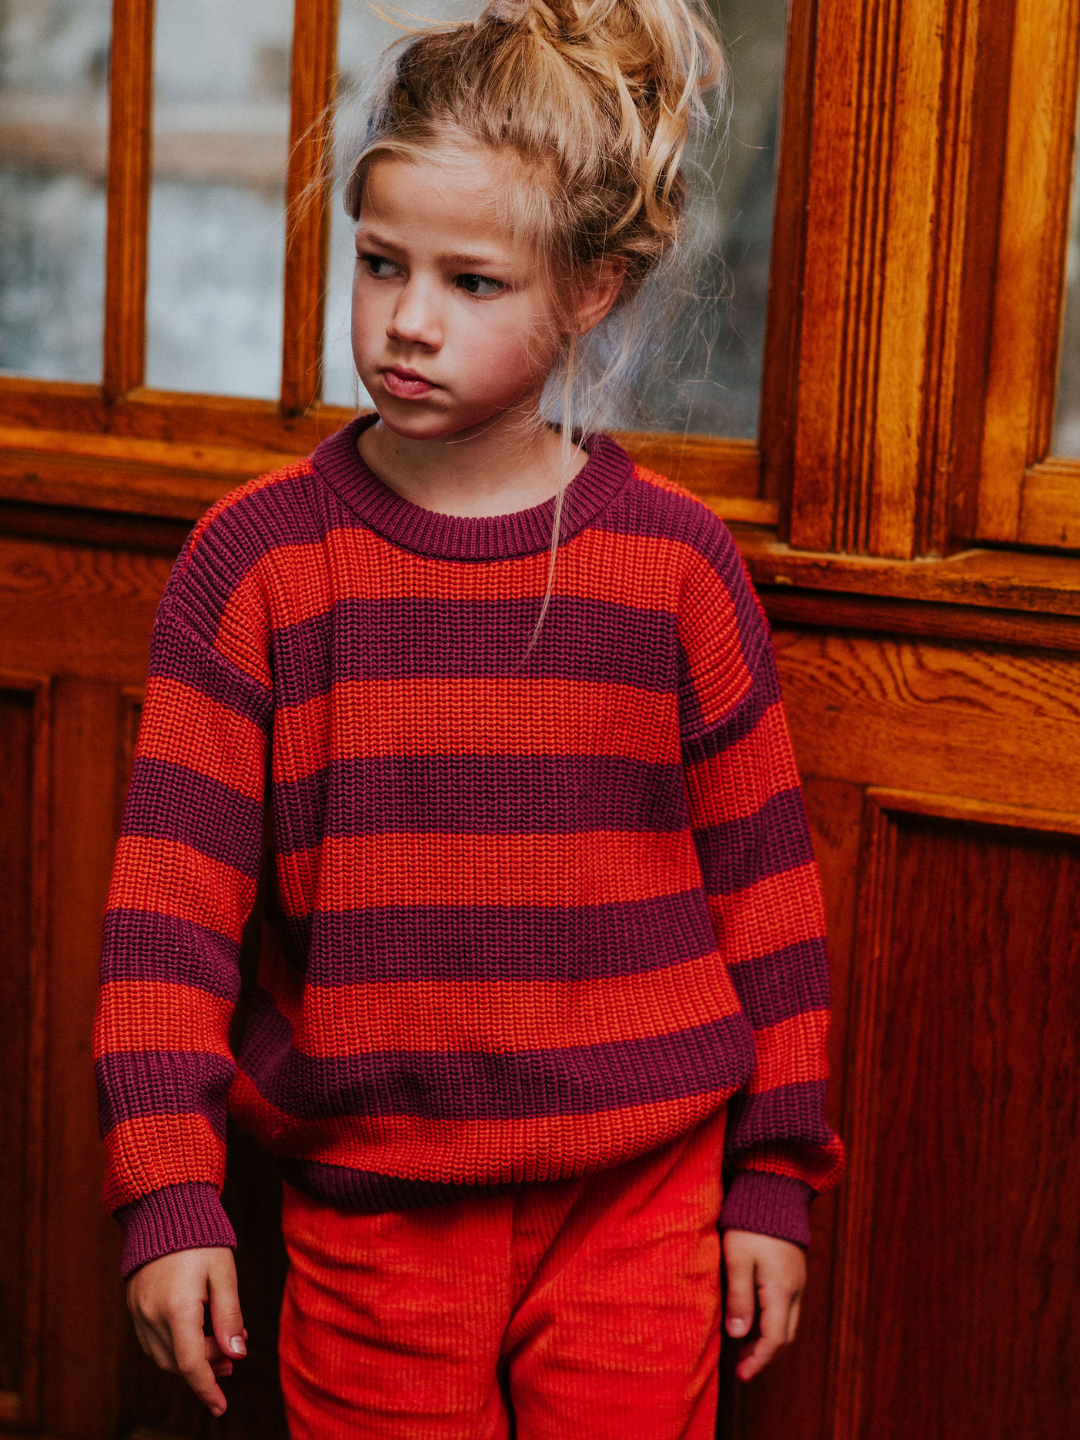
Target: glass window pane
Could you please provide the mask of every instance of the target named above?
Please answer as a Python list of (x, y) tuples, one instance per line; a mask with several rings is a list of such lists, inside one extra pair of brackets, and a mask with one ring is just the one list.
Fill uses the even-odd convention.
[[(1064, 325), (1054, 434), (1051, 453), (1062, 456), (1080, 458), (1080, 183), (1075, 176), (1070, 231), (1067, 255), (1067, 281)], [(1077, 171), (1080, 176), (1080, 146), (1077, 152)]]
[(289, 127), (289, 75), (293, 0), (157, 0), (155, 47), (154, 172), (151, 208), (147, 324), (147, 384), (158, 388), (276, 398), (280, 390), (286, 171)]
[(108, 59), (111, 15), (111, 0), (6, 0), (0, 7), (0, 370), (38, 378), (97, 382), (101, 377), (103, 318)]
[[(701, 159), (713, 178), (700, 188), (688, 225), (689, 297), (666, 339), (661, 358), (652, 358), (639, 376), (632, 411), (617, 419), (641, 428), (746, 437), (757, 434), (787, 0), (714, 0), (725, 36), (731, 70), (732, 110), (725, 143), (713, 135)], [(349, 350), (348, 316), (352, 258), (351, 226), (335, 196), (327, 302), (324, 399), (349, 406), (357, 401), (357, 384)], [(340, 59), (346, 93), (396, 32), (373, 16), (366, 0), (341, 0)], [(423, 7), (431, 18), (475, 13), (454, 0)]]

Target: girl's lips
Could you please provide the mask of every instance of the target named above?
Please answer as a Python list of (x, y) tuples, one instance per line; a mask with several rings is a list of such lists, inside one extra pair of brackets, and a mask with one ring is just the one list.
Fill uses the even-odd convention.
[(382, 371), (383, 382), (390, 394), (397, 398), (419, 398), (430, 393), (437, 387), (420, 377), (409, 372), (392, 369)]

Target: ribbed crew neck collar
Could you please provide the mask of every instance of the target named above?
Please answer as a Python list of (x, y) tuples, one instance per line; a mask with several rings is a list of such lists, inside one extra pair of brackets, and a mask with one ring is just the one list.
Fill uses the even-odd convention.
[[(441, 514), (416, 505), (400, 496), (374, 474), (360, 456), (356, 442), (361, 431), (376, 420), (377, 416), (362, 416), (321, 443), (310, 457), (315, 470), (361, 520), (389, 542), (418, 554), (452, 560), (475, 561), (515, 558), (550, 548), (555, 506), (554, 499), (529, 509), (493, 517), (460, 517)], [(616, 496), (633, 474), (633, 461), (613, 440), (603, 434), (592, 434), (582, 442), (590, 458), (568, 487), (564, 499), (560, 530), (563, 543), (579, 532)]]

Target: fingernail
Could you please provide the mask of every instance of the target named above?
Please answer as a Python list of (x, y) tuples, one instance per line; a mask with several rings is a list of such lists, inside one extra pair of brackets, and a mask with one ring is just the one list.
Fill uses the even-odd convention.
[(239, 1335), (235, 1335), (230, 1342), (230, 1346), (233, 1353), (238, 1356), (246, 1356), (246, 1347), (244, 1339)]
[(732, 1317), (728, 1322), (728, 1333), (734, 1336), (742, 1335), (745, 1331), (747, 1327), (745, 1321), (740, 1318)]
[(215, 1418), (219, 1418), (224, 1412), (224, 1407), (214, 1405), (210, 1405), (210, 1414)]

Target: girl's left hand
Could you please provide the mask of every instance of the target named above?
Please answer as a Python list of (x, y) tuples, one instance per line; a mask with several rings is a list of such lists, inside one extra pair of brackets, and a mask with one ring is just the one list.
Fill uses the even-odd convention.
[(802, 1248), (791, 1242), (747, 1231), (728, 1230), (723, 1233), (723, 1252), (727, 1278), (726, 1328), (732, 1338), (750, 1337), (757, 1321), (757, 1334), (742, 1343), (735, 1373), (740, 1380), (747, 1381), (757, 1375), (772, 1359), (779, 1349), (793, 1341), (797, 1328), (801, 1298), (806, 1282), (806, 1258)]

